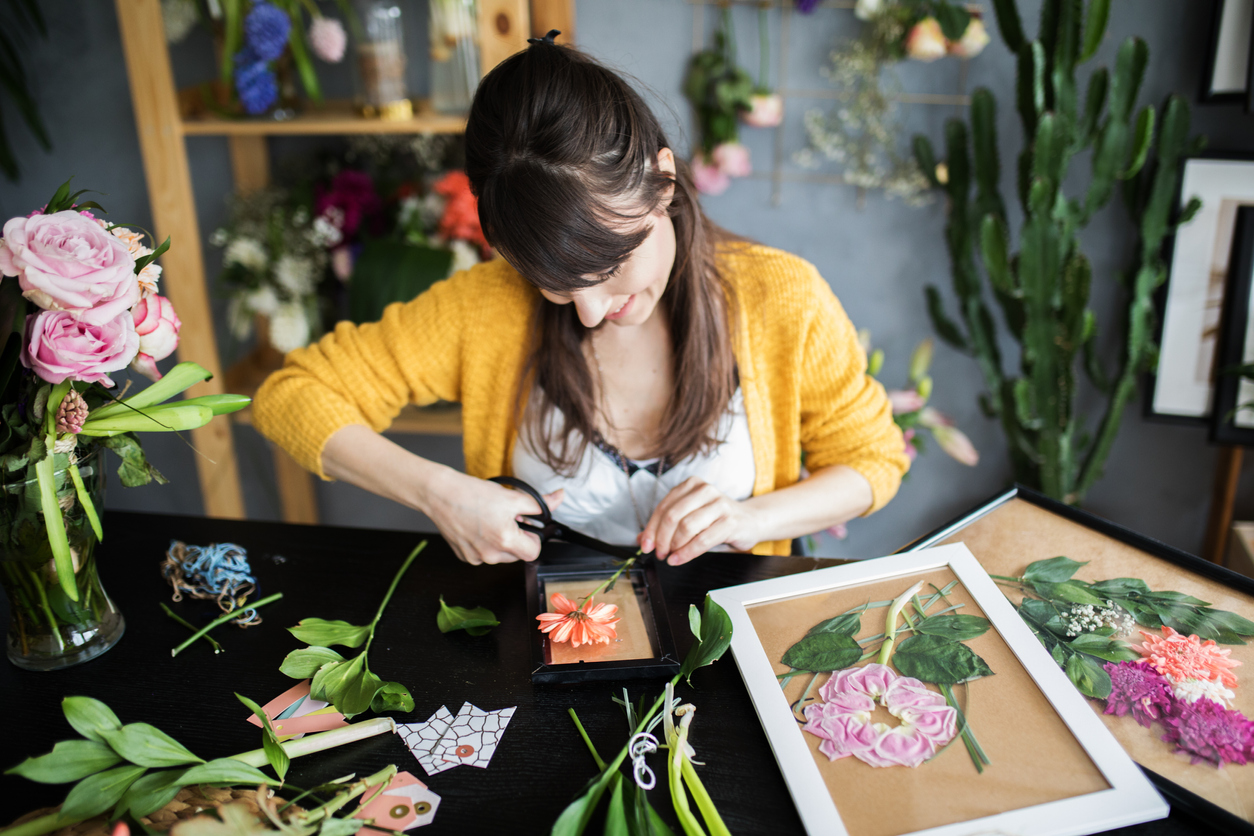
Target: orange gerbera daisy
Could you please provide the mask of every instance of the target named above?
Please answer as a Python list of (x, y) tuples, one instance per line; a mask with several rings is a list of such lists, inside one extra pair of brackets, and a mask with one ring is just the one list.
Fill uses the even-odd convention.
[(606, 643), (617, 637), (614, 626), (620, 619), (616, 617), (617, 606), (610, 604), (595, 604), (591, 595), (581, 607), (560, 593), (554, 593), (550, 600), (554, 611), (536, 616), (541, 623), (538, 629), (549, 634), (552, 641), (559, 642), (571, 641), (573, 648), (583, 644)]
[(1186, 636), (1165, 625), (1162, 636), (1141, 631), (1145, 643), (1131, 646), (1156, 669), (1174, 683), (1190, 680), (1219, 681), (1228, 688), (1236, 687), (1237, 679), (1230, 669), (1242, 664), (1238, 661), (1229, 659), (1230, 649), (1220, 649), (1213, 640), (1201, 641), (1197, 635)]

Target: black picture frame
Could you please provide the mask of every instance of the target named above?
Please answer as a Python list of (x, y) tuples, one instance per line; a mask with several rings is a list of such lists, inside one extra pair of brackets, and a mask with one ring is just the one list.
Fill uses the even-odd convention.
[[(531, 645), (532, 665), (531, 681), (536, 684), (574, 684), (588, 682), (670, 677), (679, 672), (680, 667), (659, 578), (653, 560), (649, 559), (634, 565), (616, 583), (631, 583), (641, 604), (651, 643), (656, 651), (654, 657), (626, 660), (556, 664), (548, 662), (549, 636), (534, 628)], [(563, 543), (545, 544), (540, 560), (525, 565), (525, 579), (529, 624), (536, 624), (536, 616), (547, 611), (545, 583), (554, 580), (573, 580), (595, 575), (608, 577), (622, 565), (620, 560), (581, 547)]]
[[(1250, 108), (1251, 94), (1250, 74), (1254, 69), (1254, 61), (1250, 60), (1251, 53), (1250, 42), (1247, 41), (1245, 66), (1242, 75), (1246, 80), (1244, 89), (1215, 91), (1214, 80), (1218, 61), (1235, 56), (1223, 55), (1224, 15), (1225, 8), (1237, 3), (1247, 3), (1249, 0), (1214, 0), (1211, 4), (1211, 17), (1204, 70), (1200, 83), (1199, 102), (1203, 104), (1232, 104), (1245, 103), (1247, 112)], [(1227, 33), (1231, 38), (1234, 33)], [(1236, 68), (1230, 67), (1229, 72)]]
[[(896, 553), (912, 552), (928, 548), (951, 537), (976, 521), (1013, 500), (1021, 500), (1083, 527), (1087, 528), (1175, 565), (1183, 570), (1219, 583), (1254, 599), (1254, 580), (1100, 517), (1064, 504), (1026, 487), (1016, 485), (995, 496), (899, 549)], [(1254, 836), (1254, 825), (1160, 774), (1141, 766), (1142, 770), (1172, 806), (1214, 828), (1214, 832), (1244, 836)]]
[(1221, 444), (1248, 446), (1254, 445), (1254, 426), (1238, 426), (1236, 412), (1240, 399), (1241, 378), (1233, 370), (1244, 362), (1248, 337), (1251, 284), (1254, 279), (1254, 207), (1243, 207), (1239, 209), (1225, 291), (1225, 301), (1217, 353), (1215, 395), (1210, 425), (1210, 441)]

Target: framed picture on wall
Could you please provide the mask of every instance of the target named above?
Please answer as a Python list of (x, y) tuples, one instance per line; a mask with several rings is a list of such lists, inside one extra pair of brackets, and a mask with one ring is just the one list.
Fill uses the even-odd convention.
[(1058, 834), (1099, 831), (1165, 817), (1167, 805), (1086, 705), (965, 546), (957, 544), (915, 553), (870, 560), (710, 591), (732, 620), (732, 652), (807, 833), (858, 836), (958, 833)]
[(1211, 418), (1211, 440), (1217, 443), (1235, 445), (1254, 445), (1254, 383), (1240, 375), (1237, 369), (1254, 363), (1254, 335), (1249, 331), (1254, 320), (1251, 314), (1251, 284), (1254, 279), (1254, 205), (1239, 208), (1235, 229), (1233, 248), (1225, 291), (1226, 302), (1222, 318), (1216, 366), (1215, 403)]
[[(1096, 612), (1114, 598), (1136, 611), (1134, 628), (1094, 629), (1082, 639), (1067, 636), (1071, 624), (1037, 623), (1033, 628), (1053, 646), (1050, 652), (1068, 666), (1068, 679), (1084, 681), (1081, 665), (1098, 659), (1070, 662), (1077, 645), (1110, 657), (1113, 646), (1099, 642), (1098, 631), (1128, 646), (1165, 634), (1168, 625), (1182, 635), (1205, 633), (1213, 638), (1186, 641), (1188, 645), (1232, 664), (1230, 695), (1218, 695), (1227, 704), (1222, 718), (1235, 721), (1234, 713), (1254, 718), (1254, 644), (1247, 635), (1212, 627), (1215, 617), (1244, 632), (1254, 628), (1254, 580), (1022, 487), (1012, 488), (901, 549), (905, 554), (946, 544), (963, 543), (998, 584), (1006, 598), (1020, 608), (1025, 598), (1045, 599), (1017, 581), (1046, 567), (1063, 589), (1046, 589), (1078, 596), (1096, 589), (1104, 599)], [(1175, 693), (1157, 719), (1132, 711), (1109, 711), (1106, 699), (1089, 698), (1090, 708), (1176, 809), (1184, 809), (1218, 833), (1254, 835), (1254, 761), (1243, 763), (1221, 760), (1222, 767), (1206, 759), (1195, 759), (1162, 738), (1172, 725), (1183, 733), (1182, 721), (1195, 721)], [(1059, 638), (1068, 646), (1057, 648)]]
[(1254, 24), (1254, 0), (1214, 0), (1209, 43), (1200, 99), (1204, 103), (1233, 103), (1246, 101), (1249, 84), (1251, 31)]
[(1173, 241), (1167, 284), (1161, 295), (1160, 357), (1147, 400), (1147, 413), (1153, 417), (1191, 423), (1205, 423), (1211, 413), (1219, 333), (1237, 212), (1242, 205), (1254, 205), (1254, 157), (1206, 155), (1188, 159), (1185, 163), (1180, 196), (1181, 206), (1196, 196), (1203, 204), (1193, 219), (1178, 230)]

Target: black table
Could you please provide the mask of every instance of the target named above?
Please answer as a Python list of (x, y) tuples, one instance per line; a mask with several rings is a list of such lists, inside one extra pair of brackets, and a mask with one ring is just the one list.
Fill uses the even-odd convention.
[[(260, 747), (260, 730), (244, 721), (249, 713), (232, 695), (237, 691), (263, 704), (295, 684), (277, 669), (286, 653), (303, 645), (283, 629), (308, 616), (368, 624), (395, 571), (417, 541), (430, 543), (405, 575), (378, 629), (370, 657), (375, 673), (408, 686), (416, 702), (413, 715), (392, 715), (400, 722), (421, 722), (444, 704), (454, 713), (467, 700), (484, 710), (518, 707), (487, 770), (463, 766), (427, 778), (397, 735), (387, 734), (293, 761), (288, 782), (306, 787), (350, 773), (366, 776), (392, 762), (423, 780), (443, 799), (434, 823), (416, 834), (544, 833), (597, 770), (566, 711), (573, 706), (602, 756), (611, 759), (629, 736), (624, 713), (610, 698), (622, 695), (622, 685), (533, 686), (530, 680), (529, 625), (521, 564), (471, 568), (459, 562), (438, 535), (118, 512), (109, 512), (104, 522), (106, 537), (98, 553), (102, 582), (127, 619), (127, 633), (117, 646), (97, 659), (59, 673), (32, 673), (0, 661), (0, 769), (49, 750), (53, 742), (75, 736), (60, 711), (60, 698), (81, 693), (109, 704), (123, 722), (148, 722), (167, 732), (206, 760)], [(691, 690), (682, 684), (677, 692), (698, 707), (692, 735), (703, 780), (733, 834), (801, 833), (801, 824), (729, 651), (722, 661), (695, 673)], [(228, 625), (214, 632), (226, 651), (216, 657), (203, 641), (171, 659), (168, 651), (189, 634), (158, 608), (171, 595), (157, 568), (172, 538), (199, 545), (229, 541), (245, 546), (264, 595), (279, 591), (286, 597), (260, 611), (266, 623), (243, 631)], [(678, 568), (659, 567), (680, 656), (691, 644), (685, 612), (710, 589), (811, 569), (813, 559), (716, 554)], [(0, 822), (7, 823), (28, 810), (61, 802), (68, 787), (39, 785), (14, 776), (0, 776)], [(441, 593), (450, 604), (489, 607), (502, 624), (483, 637), (438, 632), (435, 623)], [(1175, 812), (1170, 819), (1120, 833), (1197, 834), (1214, 832)], [(195, 624), (217, 611), (211, 602), (192, 601), (173, 606)], [(659, 694), (664, 681), (626, 682), (631, 700)], [(675, 825), (667, 792), (659, 787), (650, 795), (655, 807)], [(7, 602), (0, 602), (0, 625), (7, 624)], [(664, 776), (661, 757), (654, 766)]]

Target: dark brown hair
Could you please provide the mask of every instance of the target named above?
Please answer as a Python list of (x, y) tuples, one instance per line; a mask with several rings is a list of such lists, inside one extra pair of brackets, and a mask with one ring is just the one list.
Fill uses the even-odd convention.
[[(562, 293), (598, 284), (597, 278), (623, 262), (648, 234), (647, 228), (624, 234), (620, 229), (655, 212), (670, 197), (667, 211), (676, 229), (676, 259), (658, 312), (667, 318), (674, 349), (674, 388), (653, 455), (675, 463), (717, 445), (716, 430), (737, 384), (731, 335), (735, 297), (715, 266), (715, 246), (731, 236), (704, 216), (687, 163), (677, 158), (674, 179), (656, 167), (659, 150), (671, 147), (651, 110), (623, 78), (577, 50), (542, 41), (502, 62), (483, 79), (476, 92), (466, 128), (466, 166), (486, 238), (530, 283), (541, 289)], [(522, 422), (525, 437), (535, 453), (557, 472), (571, 475), (595, 431), (593, 385), (581, 345), (591, 332), (580, 323), (574, 306), (540, 303), (534, 343), (522, 385), (534, 384), (540, 395)], [(566, 419), (560, 437), (548, 437), (546, 418), (556, 408)]]

